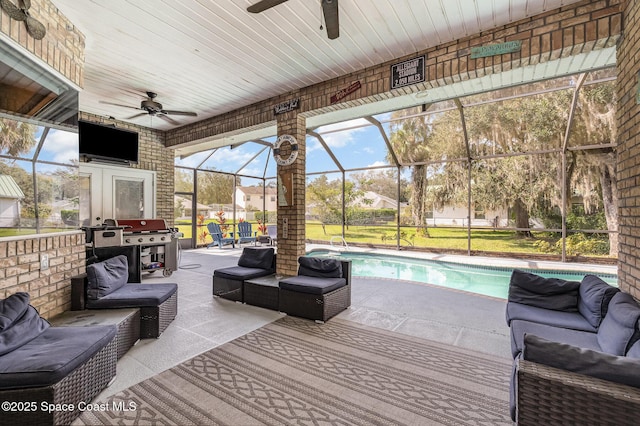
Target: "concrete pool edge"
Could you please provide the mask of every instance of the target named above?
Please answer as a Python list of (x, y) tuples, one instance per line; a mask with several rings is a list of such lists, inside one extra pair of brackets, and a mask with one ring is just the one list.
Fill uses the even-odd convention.
[(329, 245), (311, 244), (306, 244), (306, 252), (308, 253), (320, 251), (349, 252), (368, 254), (386, 255), (398, 258), (420, 259), (456, 263), (472, 266), (487, 266), (503, 268), (536, 269), (550, 271), (560, 271), (614, 275), (618, 276), (618, 270), (616, 265), (608, 265), (584, 263), (574, 263), (540, 260), (530, 260), (485, 256), (466, 256), (460, 255), (411, 251), (411, 252), (386, 249), (359, 247), (347, 248), (342, 247), (338, 248)]

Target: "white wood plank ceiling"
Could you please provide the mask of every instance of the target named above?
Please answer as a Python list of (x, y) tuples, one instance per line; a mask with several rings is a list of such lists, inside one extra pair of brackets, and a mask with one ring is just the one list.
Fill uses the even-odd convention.
[[(405, 55), (565, 5), (574, 3), (578, 0), (339, 0), (340, 37), (331, 41), (321, 29), (322, 13), (320, 0), (290, 0), (259, 14), (247, 13), (246, 8), (258, 0), (52, 0), (55, 5), (86, 35), (86, 56), (84, 89), (80, 95), (80, 110), (163, 130), (191, 123), (245, 106), (267, 98), (349, 73)], [(142, 111), (103, 103), (107, 102), (139, 107), (147, 91), (157, 92), (157, 100), (165, 109), (197, 112), (197, 117), (174, 116), (176, 124), (145, 115), (128, 119)]]

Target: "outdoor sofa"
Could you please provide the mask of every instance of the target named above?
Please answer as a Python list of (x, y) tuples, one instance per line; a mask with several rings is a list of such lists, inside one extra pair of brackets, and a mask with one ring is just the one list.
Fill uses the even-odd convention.
[(314, 320), (318, 322), (324, 322), (351, 306), (351, 261), (305, 256), (298, 258), (298, 275), (280, 280), (279, 285), (279, 311), (295, 316)]
[(140, 308), (139, 338), (157, 338), (174, 319), (177, 314), (177, 283), (151, 283), (147, 284), (133, 283), (127, 283), (128, 277), (128, 262), (126, 256), (120, 255), (86, 266), (86, 273), (72, 278), (72, 310), (97, 309)]
[(506, 314), (507, 323), (510, 327), (511, 346), (514, 363), (511, 387), (511, 412), (513, 419), (522, 425), (585, 424), (636, 424), (640, 418), (640, 332), (638, 326), (640, 318), (640, 307), (633, 297), (606, 283), (594, 275), (586, 275), (579, 283), (556, 278), (545, 278), (516, 269), (511, 276)]
[(13, 425), (58, 425), (71, 423), (80, 413), (83, 404), (87, 404), (112, 381), (116, 373), (116, 326), (66, 327), (53, 327), (39, 315), (36, 309), (29, 304), (29, 294), (20, 292), (0, 301), (0, 400), (3, 404), (0, 413), (0, 424)]
[(214, 270), (213, 281), (213, 295), (226, 299), (244, 303), (243, 291), (244, 281), (275, 274), (276, 268), (276, 256), (274, 248), (258, 247), (245, 247), (240, 257), (236, 266), (221, 268)]

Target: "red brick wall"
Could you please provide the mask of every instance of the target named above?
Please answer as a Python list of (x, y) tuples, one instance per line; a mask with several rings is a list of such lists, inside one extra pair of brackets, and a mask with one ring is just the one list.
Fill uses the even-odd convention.
[(619, 284), (622, 289), (631, 293), (636, 299), (640, 299), (640, 107), (636, 99), (636, 94), (639, 89), (638, 73), (640, 72), (640, 63), (637, 56), (640, 51), (640, 2), (630, 0), (624, 4), (624, 36), (617, 50), (617, 68), (618, 74), (617, 85), (618, 107), (616, 116), (619, 136), (617, 152), (618, 157), (617, 174), (619, 201), (619, 259), (618, 264)]

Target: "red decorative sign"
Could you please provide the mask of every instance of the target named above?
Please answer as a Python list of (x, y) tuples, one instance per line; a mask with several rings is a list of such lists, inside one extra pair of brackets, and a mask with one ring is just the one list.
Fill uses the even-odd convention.
[(361, 82), (359, 80), (352, 83), (346, 88), (342, 89), (335, 94), (331, 96), (330, 101), (331, 104), (335, 103), (358, 90), (361, 86)]

